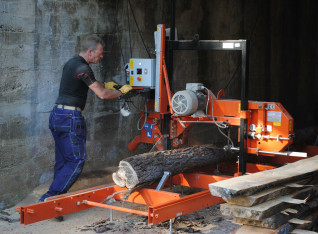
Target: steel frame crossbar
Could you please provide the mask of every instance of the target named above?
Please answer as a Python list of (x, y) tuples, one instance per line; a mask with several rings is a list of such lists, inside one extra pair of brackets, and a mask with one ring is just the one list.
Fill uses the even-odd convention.
[[(178, 185), (205, 189), (204, 191), (196, 193), (183, 197), (178, 193), (163, 191), (147, 188), (136, 191), (130, 194), (127, 200), (124, 200), (124, 194), (127, 190), (116, 185), (104, 185), (63, 195), (52, 197), (44, 202), (16, 208), (20, 211), (20, 223), (25, 225), (68, 214), (94, 207), (100, 207), (147, 216), (149, 224), (155, 224), (211, 206), (223, 202), (221, 198), (217, 197), (213, 197), (208, 189), (208, 184), (230, 178), (230, 176), (216, 175), (209, 175), (197, 173), (185, 173), (173, 176), (171, 181), (166, 182), (165, 186)], [(148, 207), (148, 212), (144, 211), (121, 207), (115, 205), (105, 204), (105, 200), (114, 194), (113, 198), (117, 201), (125, 201), (149, 206)]]

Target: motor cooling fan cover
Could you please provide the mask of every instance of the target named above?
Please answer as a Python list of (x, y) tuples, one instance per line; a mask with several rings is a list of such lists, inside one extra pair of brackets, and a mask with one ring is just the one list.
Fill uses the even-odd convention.
[(196, 112), (198, 108), (198, 99), (195, 93), (189, 90), (184, 90), (176, 93), (175, 94), (172, 98), (172, 103), (171, 101), (173, 111), (178, 115), (182, 115), (185, 116), (190, 115)]

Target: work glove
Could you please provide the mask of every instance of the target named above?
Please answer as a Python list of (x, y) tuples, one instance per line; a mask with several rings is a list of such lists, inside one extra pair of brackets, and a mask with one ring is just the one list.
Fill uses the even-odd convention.
[(118, 86), (118, 84), (112, 81), (108, 82), (106, 82), (104, 83), (105, 87), (105, 89), (114, 90), (115, 90), (117, 89), (113, 86)]
[(120, 91), (124, 94), (126, 94), (133, 89), (130, 85), (124, 85), (118, 90)]

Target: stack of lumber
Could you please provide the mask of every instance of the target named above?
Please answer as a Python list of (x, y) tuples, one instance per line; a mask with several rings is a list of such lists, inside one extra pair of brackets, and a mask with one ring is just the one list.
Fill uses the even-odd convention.
[(302, 220), (313, 212), (317, 211), (318, 207), (318, 155), (311, 158), (304, 159), (272, 170), (268, 170), (256, 173), (233, 178), (217, 182), (209, 185), (210, 192), (214, 196), (222, 197), (227, 202), (221, 205), (221, 212), (225, 215), (233, 216), (236, 223), (251, 225), (266, 228), (276, 229), (287, 223), (300, 224), (309, 223), (306, 221)]

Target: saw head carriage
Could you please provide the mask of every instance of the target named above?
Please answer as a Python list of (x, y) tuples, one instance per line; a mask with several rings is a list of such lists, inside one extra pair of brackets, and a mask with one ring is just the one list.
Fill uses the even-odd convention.
[[(293, 119), (281, 104), (276, 102), (269, 102), (251, 101), (247, 99), (247, 91), (249, 44), (247, 40), (223, 41), (199, 41), (197, 37), (192, 41), (176, 41), (166, 40), (171, 37), (166, 35), (165, 25), (157, 25), (157, 29), (155, 33), (156, 59), (131, 59), (126, 71), (128, 81), (136, 90), (149, 89), (154, 93), (154, 98), (148, 100), (146, 107), (140, 114), (140, 126), (141, 134), (134, 139), (127, 147), (132, 151), (141, 143), (151, 143), (159, 150), (175, 147), (186, 144), (189, 130), (196, 123), (213, 124), (217, 126), (222, 135), (226, 137), (229, 145), (224, 145), (224, 149), (240, 151), (241, 164), (245, 163), (244, 158), (246, 154), (272, 156), (279, 155), (290, 155), (290, 152), (283, 152), (293, 143)], [(180, 90), (174, 93), (170, 90), (171, 80), (168, 76), (168, 71), (166, 63), (165, 47), (169, 50), (240, 50), (242, 55), (241, 100), (231, 99), (224, 99), (224, 90), (220, 90), (216, 97), (203, 83), (187, 83), (184, 90)], [(238, 130), (238, 139), (232, 139), (227, 134), (229, 126), (236, 126)], [(295, 153), (299, 156), (305, 155)], [(241, 168), (243, 173), (245, 168)]]

